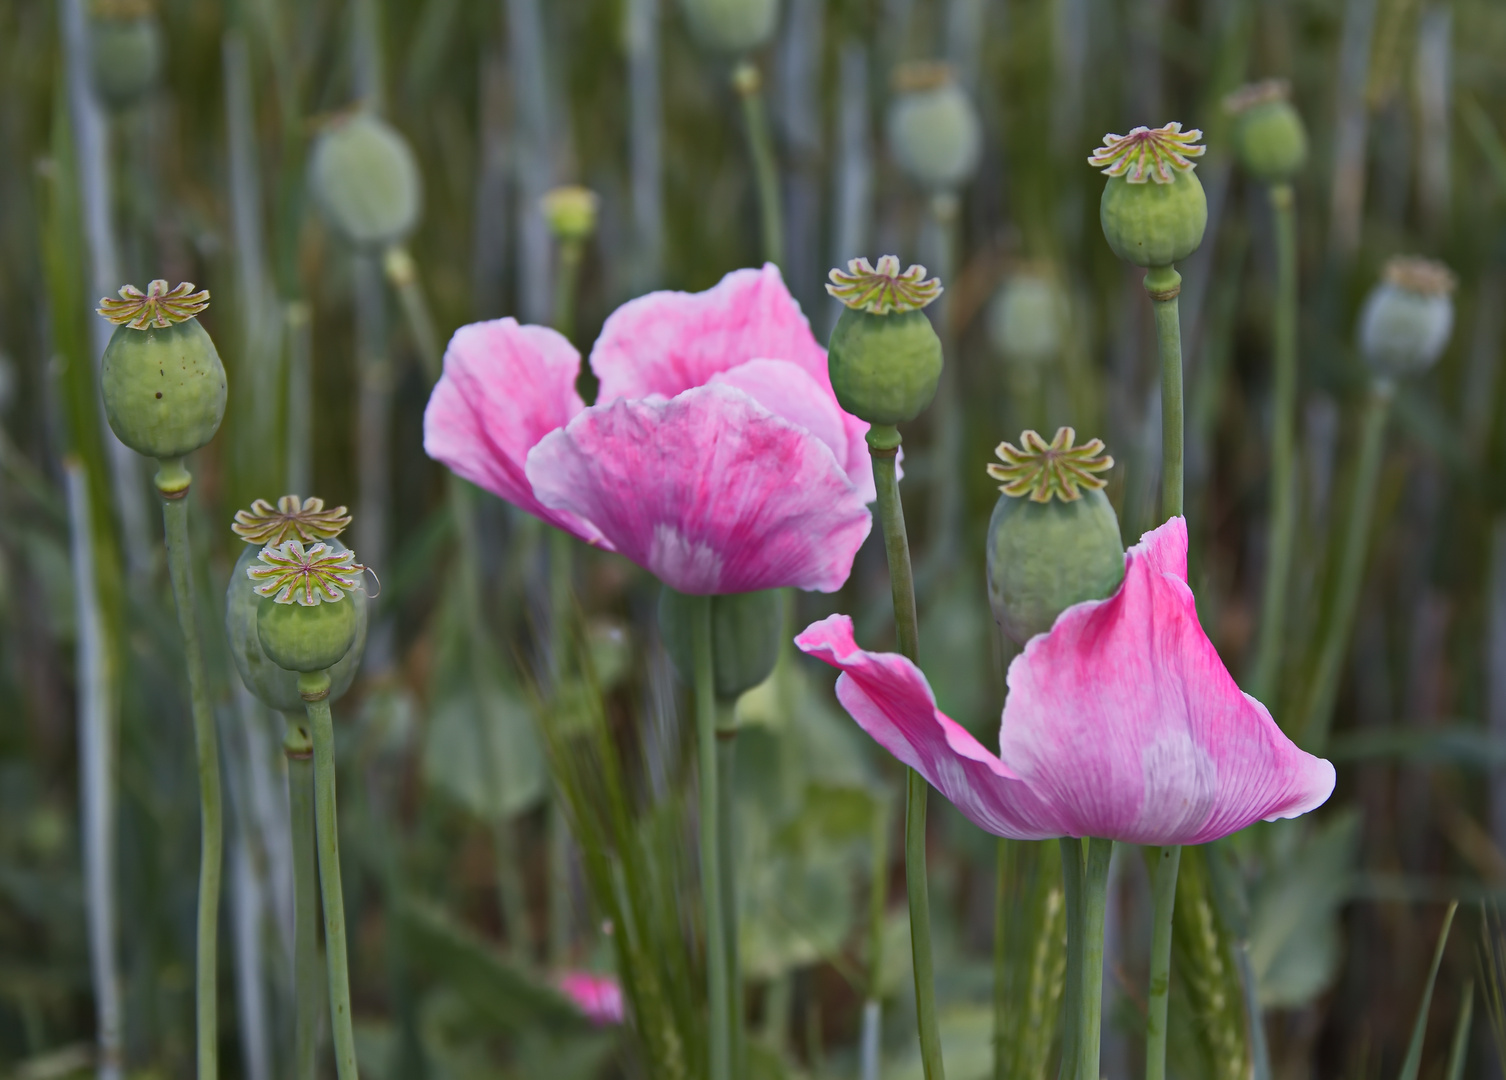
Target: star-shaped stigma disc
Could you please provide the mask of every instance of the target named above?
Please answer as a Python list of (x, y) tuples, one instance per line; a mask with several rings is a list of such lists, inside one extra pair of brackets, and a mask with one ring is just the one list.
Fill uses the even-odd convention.
[(322, 498), (312, 497), (301, 500), (297, 494), (280, 496), (275, 507), (265, 499), (256, 499), (249, 508), (237, 511), (231, 528), (244, 542), (260, 545), (279, 545), (291, 537), (307, 543), (335, 538), (348, 526), (352, 519), (344, 505), (326, 511)]
[(921, 310), (937, 298), (943, 290), (939, 278), (925, 279), (926, 268), (918, 264), (912, 265), (901, 273), (897, 256), (886, 255), (879, 258), (877, 269), (864, 257), (849, 261), (847, 270), (834, 269), (829, 272), (830, 283), (826, 285), (827, 292), (848, 307), (879, 315)]
[(1193, 159), (1204, 154), (1207, 147), (1196, 144), (1203, 134), (1196, 128), (1183, 133), (1180, 123), (1173, 121), (1160, 128), (1136, 127), (1126, 135), (1105, 134), (1103, 144), (1088, 159), (1089, 164), (1111, 177), (1123, 176), (1129, 184), (1142, 184), (1151, 179), (1160, 184), (1173, 184), (1177, 174), (1191, 172), (1195, 167)]
[(167, 281), (159, 279), (151, 282), (146, 293), (132, 285), (125, 285), (119, 291), (119, 298), (102, 298), (97, 312), (110, 322), (137, 330), (152, 328), (163, 329), (194, 317), (206, 309), (209, 303), (209, 290), (195, 292), (193, 283), (184, 282), (169, 291)]
[(1004, 464), (990, 463), (987, 467), (988, 476), (1001, 482), (1000, 491), (1012, 497), (1029, 497), (1033, 502), (1044, 503), (1055, 497), (1069, 503), (1081, 499), (1082, 490), (1100, 490), (1106, 486), (1106, 480), (1098, 474), (1108, 471), (1114, 464), (1112, 457), (1104, 453), (1105, 443), (1095, 437), (1081, 446), (1074, 446), (1076, 434), (1072, 427), (1060, 427), (1049, 445), (1035, 430), (1026, 430), (1021, 437), (1022, 449), (1002, 441), (994, 451)]
[(366, 568), (355, 561), (354, 553), (348, 549), (336, 552), (323, 542), (316, 543), (306, 549), (299, 540), (291, 539), (280, 545), (268, 545), (258, 555), (259, 563), (247, 567), (247, 576), (253, 580), (255, 593), (281, 604), (296, 603), (309, 608), (323, 602), (336, 603), (343, 600), (346, 592), (359, 589)]

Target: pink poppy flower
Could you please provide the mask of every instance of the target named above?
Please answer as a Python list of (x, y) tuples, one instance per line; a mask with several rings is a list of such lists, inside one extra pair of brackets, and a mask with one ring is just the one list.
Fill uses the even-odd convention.
[(609, 317), (590, 355), (600, 385), (599, 401), (588, 409), (574, 388), (581, 358), (567, 340), (553, 331), (504, 319), (461, 327), (446, 350), (444, 371), (425, 413), (425, 450), (459, 475), (591, 544), (622, 553), (678, 591), (704, 596), (788, 586), (831, 592), (841, 586), (872, 523), (866, 504), (875, 497), (864, 423), (839, 409), (827, 375), (825, 356), (774, 266), (732, 273), (703, 294), (657, 292), (626, 303)]
[(796, 640), (798, 647), (844, 672), (837, 682), (837, 698), (858, 723), (898, 759), (917, 770), (978, 826), (997, 835), (1026, 839), (1087, 835), (1142, 844), (1196, 844), (1218, 839), (1259, 820), (1299, 816), (1326, 802), (1335, 784), (1334, 766), (1300, 750), (1283, 735), (1263, 705), (1240, 691), (1198, 623), (1193, 595), (1187, 585), (1185, 520), (1173, 517), (1127, 552), (1125, 581), (1111, 598), (1074, 605), (1059, 616), (1050, 632), (1035, 636), (1010, 666), (997, 756), (939, 710), (923, 673), (901, 655), (861, 651), (854, 642), (851, 619), (838, 614), (809, 626)]
[(599, 1026), (621, 1024), (624, 1019), (624, 1006), (622, 992), (616, 979), (608, 975), (600, 975), (582, 971), (563, 972), (556, 980), (556, 985), (591, 1022)]

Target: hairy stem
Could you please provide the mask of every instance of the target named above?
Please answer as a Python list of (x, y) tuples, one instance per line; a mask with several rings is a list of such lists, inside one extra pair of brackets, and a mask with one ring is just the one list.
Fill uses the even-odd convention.
[(1171, 267), (1152, 267), (1144, 279), (1145, 289), (1152, 299), (1157, 336), (1161, 375), (1162, 436), (1162, 518), (1169, 519), (1183, 514), (1184, 463), (1183, 374), (1178, 299), (1182, 277)]
[(307, 703), (306, 710), (311, 730), (314, 755), (314, 790), (318, 859), (325, 929), (329, 1006), (338, 1080), (358, 1080), (351, 1010), (345, 918), (339, 854), (333, 724), (327, 696)]
[(1162, 846), (1156, 855), (1153, 875), (1153, 926), (1150, 959), (1146, 1039), (1146, 1080), (1165, 1080), (1167, 1026), (1173, 922), (1177, 878), (1181, 855), (1181, 846)]
[(1089, 841), (1083, 878), (1081, 913), (1082, 927), (1080, 1001), (1078, 1072), (1079, 1080), (1100, 1080), (1100, 1054), (1103, 986), (1104, 934), (1109, 869), (1113, 848), (1113, 841), (1093, 838)]
[(215, 1080), (218, 1072), (217, 983), (217, 933), (223, 847), (222, 805), (217, 732), (210, 704), (199, 630), (197, 625), (188, 530), (187, 502), (190, 477), (180, 459), (162, 459), (155, 481), (163, 499), (164, 530), (171, 581), (182, 634), (191, 701), (200, 796), (201, 820), (200, 866), (196, 939), (196, 991), (197, 1075), (200, 1080)]
[(285, 717), (284, 750), (287, 759), (294, 884), (294, 977), (295, 1035), (293, 1057), (293, 1080), (317, 1080), (317, 1042), (324, 988), (317, 927), (320, 915), (314, 796), (313, 742), (304, 718)]
[(1275, 225), (1276, 289), (1273, 327), (1274, 391), (1271, 448), (1270, 515), (1267, 546), (1267, 562), (1259, 634), (1249, 691), (1259, 700), (1269, 702), (1281, 669), (1281, 646), (1284, 636), (1287, 593), (1295, 538), (1298, 499), (1296, 477), (1297, 341), (1297, 276), (1295, 207), (1291, 185), (1283, 183), (1272, 186), (1270, 196)]
[(700, 874), (703, 896), (708, 987), (710, 1080), (730, 1080), (730, 1008), (722, 882), (719, 856), (720, 840), (715, 693), (712, 642), (711, 597), (693, 597), (692, 609), (695, 711), (698, 749)]
[(733, 75), (733, 84), (741, 99), (760, 205), (764, 259), (782, 267), (784, 262), (782, 206), (777, 168), (762, 87), (762, 79), (757, 67), (749, 60), (738, 65)]

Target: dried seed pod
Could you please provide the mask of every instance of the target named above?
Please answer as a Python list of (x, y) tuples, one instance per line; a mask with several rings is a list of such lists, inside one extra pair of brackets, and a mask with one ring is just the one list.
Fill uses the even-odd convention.
[(312, 153), (310, 176), (312, 188), (329, 222), (348, 242), (361, 247), (380, 247), (403, 239), (416, 225), (421, 208), (422, 186), (417, 161), (406, 139), (390, 125), (370, 113), (358, 112), (334, 121), (320, 135)]
[(982, 142), (980, 121), (971, 99), (954, 78), (949, 64), (925, 62), (903, 65), (895, 75), (896, 92), (888, 117), (888, 138), (897, 163), (910, 179), (919, 185), (935, 191), (952, 191), (964, 184), (977, 168)]

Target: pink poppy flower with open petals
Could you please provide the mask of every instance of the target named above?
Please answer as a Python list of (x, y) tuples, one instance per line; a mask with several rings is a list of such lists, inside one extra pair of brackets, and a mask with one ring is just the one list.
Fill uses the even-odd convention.
[(557, 988), (593, 1023), (599, 1026), (622, 1024), (625, 1015), (622, 991), (616, 979), (608, 975), (600, 975), (582, 971), (569, 971), (561, 974), (556, 980)]
[(1087, 836), (1146, 844), (1197, 844), (1228, 835), (1258, 820), (1299, 816), (1326, 802), (1335, 784), (1334, 766), (1299, 749), (1282, 734), (1263, 705), (1240, 691), (1199, 624), (1186, 570), (1186, 521), (1174, 517), (1127, 552), (1125, 581), (1111, 598), (1077, 604), (1060, 614), (1050, 632), (1035, 636), (1010, 666), (997, 756), (939, 711), (924, 675), (906, 658), (857, 648), (848, 616), (834, 615), (809, 627), (795, 640), (801, 649), (840, 669), (837, 698), (858, 723), (897, 758), (918, 771), (977, 825), (997, 835), (1024, 839)]
[(825, 356), (774, 267), (734, 272), (703, 294), (658, 292), (626, 303), (609, 317), (590, 359), (601, 386), (597, 404), (587, 408), (575, 389), (580, 356), (561, 334), (506, 319), (463, 327), (454, 335), (425, 415), (425, 450), (459, 475), (588, 542), (624, 554), (682, 593), (710, 596), (788, 586), (829, 592), (841, 587), (871, 526), (872, 475), (862, 422), (840, 410), (827, 377)]

